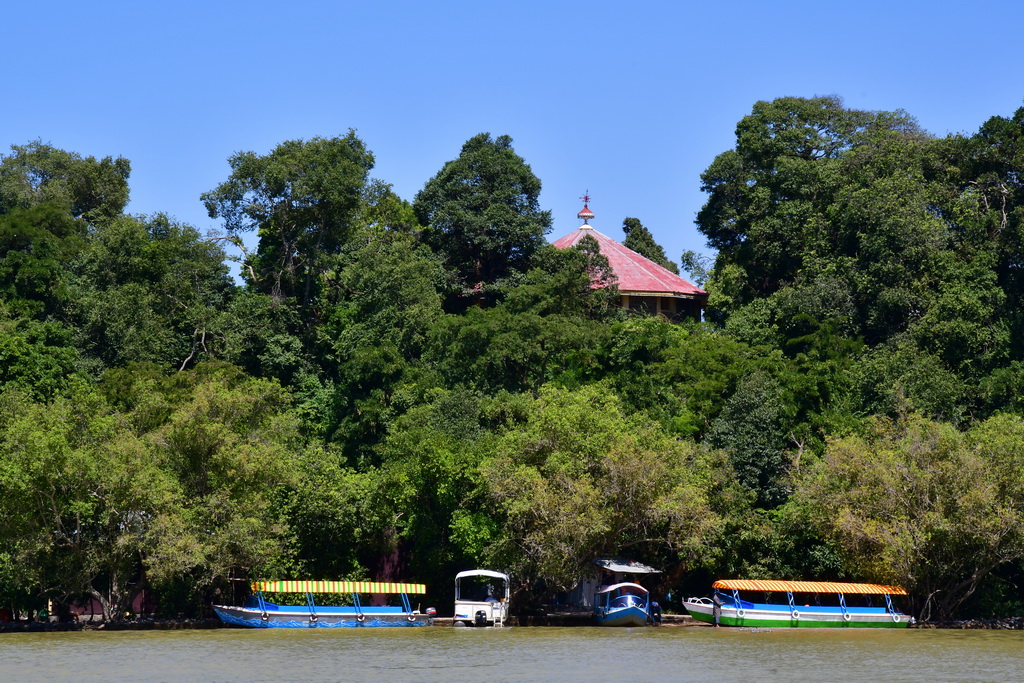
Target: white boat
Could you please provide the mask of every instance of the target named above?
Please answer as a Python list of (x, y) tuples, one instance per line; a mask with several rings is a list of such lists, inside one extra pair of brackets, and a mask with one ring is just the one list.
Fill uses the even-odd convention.
[(510, 579), (505, 573), (482, 569), (459, 572), (455, 579), (455, 599), (454, 622), (472, 626), (504, 626), (508, 617), (510, 590)]

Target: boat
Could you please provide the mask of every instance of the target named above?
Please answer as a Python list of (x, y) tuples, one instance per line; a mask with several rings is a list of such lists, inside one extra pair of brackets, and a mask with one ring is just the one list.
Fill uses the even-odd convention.
[(508, 616), (510, 592), (510, 579), (505, 573), (482, 569), (459, 572), (455, 579), (455, 599), (454, 622), (472, 626), (504, 626)]
[[(715, 623), (716, 601), (720, 609), (719, 624), (723, 626), (762, 627), (800, 627), (825, 628), (848, 627), (906, 628), (913, 619), (902, 612), (893, 604), (892, 595), (907, 595), (903, 588), (876, 584), (777, 580), (720, 580), (713, 583), (714, 594), (713, 598), (701, 597), (687, 599), (683, 604), (693, 618), (702, 622)], [(864, 605), (847, 605), (847, 598), (851, 595), (863, 596)], [(744, 598), (741, 592), (752, 598), (751, 593), (764, 593), (764, 603)], [(771, 601), (773, 593), (785, 597), (785, 604)], [(874, 599), (881, 601), (884, 596), (884, 604), (874, 605)], [(824, 595), (826, 604), (822, 604)]]
[[(296, 581), (257, 581), (252, 583), (253, 594), (242, 607), (213, 605), (214, 610), (223, 623), (230, 625), (257, 628), (313, 628), (421, 626), (432, 624), (435, 609), (429, 607), (426, 613), (413, 609), (409, 599), (410, 594), (423, 594), (427, 591), (423, 584), (361, 581), (300, 580)], [(363, 606), (359, 594), (398, 594), (401, 599), (401, 606)], [(263, 593), (305, 593), (306, 605), (282, 605), (267, 601)], [(316, 604), (313, 595), (326, 594), (351, 594), (352, 606), (321, 606)]]
[(598, 626), (644, 626), (652, 621), (649, 611), (649, 592), (640, 584), (625, 582), (603, 587), (596, 592), (594, 602), (594, 617)]

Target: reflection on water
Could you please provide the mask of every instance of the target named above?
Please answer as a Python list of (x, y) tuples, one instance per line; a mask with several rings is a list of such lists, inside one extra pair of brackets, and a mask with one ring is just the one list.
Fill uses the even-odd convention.
[(800, 681), (853, 680), (931, 681), (966, 680), (1003, 681), (1024, 679), (1024, 632), (936, 630), (750, 630), (695, 628), (625, 629), (526, 627), (484, 630), (441, 628), (248, 631), (244, 630), (50, 633), (42, 634), (0, 634), (0, 674), (4, 680), (201, 680), (473, 680), (506, 681), (676, 680), (743, 679)]

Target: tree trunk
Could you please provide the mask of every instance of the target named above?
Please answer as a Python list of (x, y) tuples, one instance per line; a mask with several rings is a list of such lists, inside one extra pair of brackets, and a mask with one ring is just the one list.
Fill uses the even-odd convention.
[(110, 603), (101, 593), (91, 586), (88, 589), (88, 593), (100, 604), (104, 623), (107, 623), (111, 621)]

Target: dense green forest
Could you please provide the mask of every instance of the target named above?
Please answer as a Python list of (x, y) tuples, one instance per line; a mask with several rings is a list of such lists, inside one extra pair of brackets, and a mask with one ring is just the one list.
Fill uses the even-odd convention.
[[(708, 198), (696, 221), (716, 259), (680, 254), (681, 269), (710, 293), (705, 322), (681, 324), (622, 312), (606, 262), (592, 244), (559, 252), (546, 242), (552, 217), (538, 205), (541, 183), (505, 136), (476, 135), (408, 203), (372, 174), (375, 158), (356, 134), (282, 142), (266, 155), (245, 151), (229, 158), (224, 181), (199, 198), (222, 229), (207, 236), (164, 215), (128, 215), (129, 160), (87, 157), (37, 141), (14, 146), (0, 163), (0, 605), (26, 610), (46, 601), (100, 600), (108, 616), (121, 616), (145, 588), (165, 616), (194, 615), (246, 578), (373, 578), (423, 581), (443, 613), (455, 571), (481, 565), (513, 573), (521, 606), (570, 588), (595, 555), (620, 554), (664, 569), (656, 595), (704, 594), (715, 577), (871, 580), (902, 585), (911, 592), (908, 608), (921, 619), (1021, 614), (1024, 559), (1024, 109), (986, 121), (975, 134), (934, 137), (906, 113), (847, 110), (837, 97), (760, 101), (736, 126), (735, 146), (713, 159), (700, 179)], [(628, 246), (676, 268), (639, 219), (624, 218)], [(241, 283), (228, 275), (231, 258), (240, 263)]]

